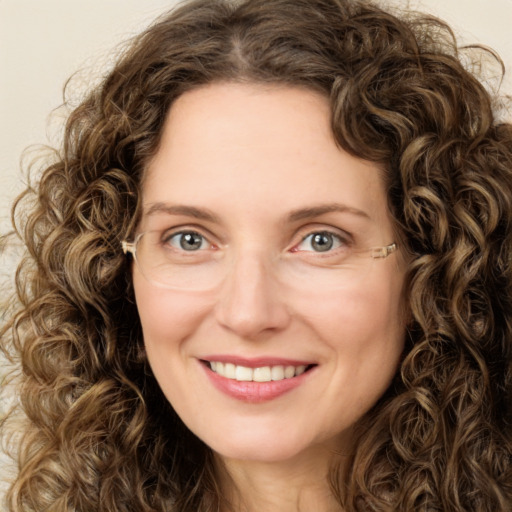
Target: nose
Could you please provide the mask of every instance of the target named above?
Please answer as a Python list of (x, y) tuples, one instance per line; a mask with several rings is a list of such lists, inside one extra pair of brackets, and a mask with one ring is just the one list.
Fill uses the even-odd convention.
[(257, 254), (239, 256), (222, 286), (216, 308), (216, 319), (223, 327), (245, 339), (255, 339), (265, 333), (276, 332), (285, 328), (290, 320), (290, 313), (284, 300), (282, 290), (267, 263)]

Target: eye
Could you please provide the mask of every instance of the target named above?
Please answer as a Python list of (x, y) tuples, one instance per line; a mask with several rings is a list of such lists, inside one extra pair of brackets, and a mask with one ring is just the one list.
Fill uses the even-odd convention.
[(203, 235), (195, 231), (181, 231), (164, 238), (163, 242), (168, 244), (173, 248), (191, 252), (202, 250), (209, 248), (211, 245)]
[(294, 248), (297, 251), (327, 252), (341, 247), (347, 243), (342, 238), (342, 237), (331, 232), (325, 231), (320, 231), (311, 233), (304, 237), (300, 243)]

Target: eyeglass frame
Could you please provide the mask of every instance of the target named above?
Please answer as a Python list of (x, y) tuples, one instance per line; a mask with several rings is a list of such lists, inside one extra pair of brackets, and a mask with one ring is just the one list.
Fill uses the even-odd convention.
[[(370, 258), (375, 259), (382, 259), (386, 258), (397, 250), (398, 246), (396, 242), (391, 242), (393, 243), (383, 246), (370, 248), (364, 251), (364, 252), (368, 251)], [(129, 253), (131, 254), (135, 262), (139, 265), (137, 258), (136, 249), (137, 244), (144, 234), (151, 232), (146, 230), (145, 232), (139, 233), (131, 242), (125, 239), (121, 243), (122, 250), (125, 255)], [(142, 275), (148, 280), (150, 279), (142, 272)]]

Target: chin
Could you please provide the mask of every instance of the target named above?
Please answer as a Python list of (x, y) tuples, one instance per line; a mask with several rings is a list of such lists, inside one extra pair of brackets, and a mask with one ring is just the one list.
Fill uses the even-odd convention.
[(279, 463), (296, 460), (304, 456), (310, 458), (312, 453), (316, 456), (326, 452), (320, 448), (324, 445), (333, 451), (333, 444), (338, 443), (334, 440), (314, 442), (304, 438), (299, 439), (288, 431), (274, 432), (264, 436), (260, 430), (252, 435), (246, 432), (242, 434), (230, 432), (218, 439), (203, 439), (221, 459), (230, 460), (251, 461), (261, 463)]

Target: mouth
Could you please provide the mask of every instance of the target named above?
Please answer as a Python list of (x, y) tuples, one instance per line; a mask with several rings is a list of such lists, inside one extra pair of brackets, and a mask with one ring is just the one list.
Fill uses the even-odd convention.
[(202, 360), (201, 362), (210, 370), (214, 373), (222, 377), (239, 382), (251, 382), (262, 383), (283, 381), (297, 377), (309, 371), (316, 366), (316, 364), (288, 365), (269, 365), (254, 367), (250, 367), (227, 362)]
[(304, 361), (267, 357), (249, 359), (226, 355), (218, 356), (213, 356), (198, 360), (213, 386), (232, 399), (248, 403), (257, 404), (274, 400), (305, 385), (310, 379), (311, 374), (316, 373), (314, 370), (319, 364)]

